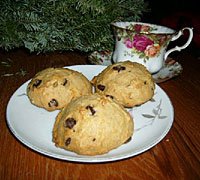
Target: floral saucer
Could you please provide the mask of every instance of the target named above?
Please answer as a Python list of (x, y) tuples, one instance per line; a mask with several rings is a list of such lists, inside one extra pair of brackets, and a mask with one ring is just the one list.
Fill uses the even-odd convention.
[[(169, 57), (165, 62), (164, 66), (162, 68), (159, 72), (152, 74), (153, 77), (156, 83), (159, 83), (164, 82), (172, 78), (177, 76), (181, 73), (183, 69), (181, 65), (173, 59)], [(106, 50), (108, 51), (104, 51), (98, 52), (96, 51), (92, 53), (88, 56), (88, 59), (91, 64), (101, 65), (105, 65), (108, 66), (114, 63), (112, 61), (112, 55), (113, 53), (114, 52)]]

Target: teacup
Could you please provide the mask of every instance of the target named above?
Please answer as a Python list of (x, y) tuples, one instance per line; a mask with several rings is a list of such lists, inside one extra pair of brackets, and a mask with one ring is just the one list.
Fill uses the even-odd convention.
[[(193, 36), (193, 28), (186, 27), (177, 32), (170, 28), (163, 26), (156, 25), (152, 24), (135, 22), (116, 22), (112, 24), (113, 28), (115, 37), (115, 49), (113, 55), (113, 61), (118, 62), (130, 60), (131, 61), (140, 63), (144, 65), (151, 73), (155, 73), (159, 71), (162, 67), (169, 54), (174, 51), (180, 51), (185, 48), (191, 43)], [(168, 45), (170, 41), (173, 41), (177, 39), (182, 35), (184, 30), (189, 30), (189, 37), (186, 43), (182, 46), (177, 46), (167, 51), (166, 50)]]

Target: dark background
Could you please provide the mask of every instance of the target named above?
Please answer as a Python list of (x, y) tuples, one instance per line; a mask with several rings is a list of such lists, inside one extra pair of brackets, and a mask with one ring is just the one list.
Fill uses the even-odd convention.
[[(152, 10), (148, 13), (145, 13), (144, 16), (143, 20), (153, 23), (160, 23), (161, 20), (165, 17), (175, 14), (179, 12), (183, 12), (193, 14), (200, 14), (200, 0), (144, 0), (149, 4), (149, 8)], [(200, 23), (200, 18), (199, 21)]]
[[(174, 29), (178, 31), (184, 27), (193, 27), (194, 36), (191, 45), (185, 49), (196, 56), (200, 57), (200, 4), (200, 0), (144, 0), (149, 4), (148, 7), (150, 8), (150, 12), (144, 14), (141, 21), (143, 22), (156, 24), (166, 26)], [(170, 45), (174, 46), (174, 43), (176, 46), (178, 42), (178, 45), (184, 44), (188, 36), (188, 33), (184, 31), (184, 36), (177, 41), (175, 42), (171, 42)]]

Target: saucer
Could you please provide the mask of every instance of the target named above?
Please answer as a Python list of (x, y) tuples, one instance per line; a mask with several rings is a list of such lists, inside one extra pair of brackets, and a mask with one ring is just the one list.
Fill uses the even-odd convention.
[[(156, 83), (159, 83), (164, 82), (168, 80), (181, 74), (182, 70), (183, 70), (182, 66), (178, 62), (173, 59), (169, 57), (168, 57), (165, 62), (161, 70), (156, 73), (152, 74), (153, 77)], [(114, 63), (112, 61), (112, 56), (113, 52), (108, 50), (106, 51), (102, 51), (98, 52), (96, 51), (92, 53), (88, 56), (88, 59), (91, 64), (100, 65), (104, 65), (108, 66)]]

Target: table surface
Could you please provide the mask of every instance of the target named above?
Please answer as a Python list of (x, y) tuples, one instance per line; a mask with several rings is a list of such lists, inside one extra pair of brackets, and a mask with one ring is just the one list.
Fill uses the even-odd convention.
[[(114, 162), (90, 164), (84, 163), (76, 163), (60, 160), (45, 156), (30, 149), (18, 141), (11, 133), (6, 123), (6, 108), (10, 97), (22, 84), (34, 76), (34, 74), (43, 69), (49, 67), (56, 67), (80, 64), (87, 64), (87, 55), (82, 53), (74, 52), (58, 52), (41, 54), (37, 55), (33, 53), (31, 54), (22, 48), (8, 52), (0, 51), (0, 102), (1, 106), (0, 111), (0, 179), (24, 180), (25, 179), (32, 180), (49, 179), (47, 180), (82, 179), (92, 180), (131, 179), (160, 179), (200, 179), (200, 135), (199, 131), (200, 125), (200, 59), (188, 52), (178, 52), (175, 59), (180, 62), (183, 67), (183, 73), (177, 77), (162, 83), (158, 85), (169, 95), (174, 107), (175, 115), (173, 124), (169, 132), (161, 142), (149, 150), (139, 155), (123, 160)], [(28, 72), (23, 77), (23, 71)]]

